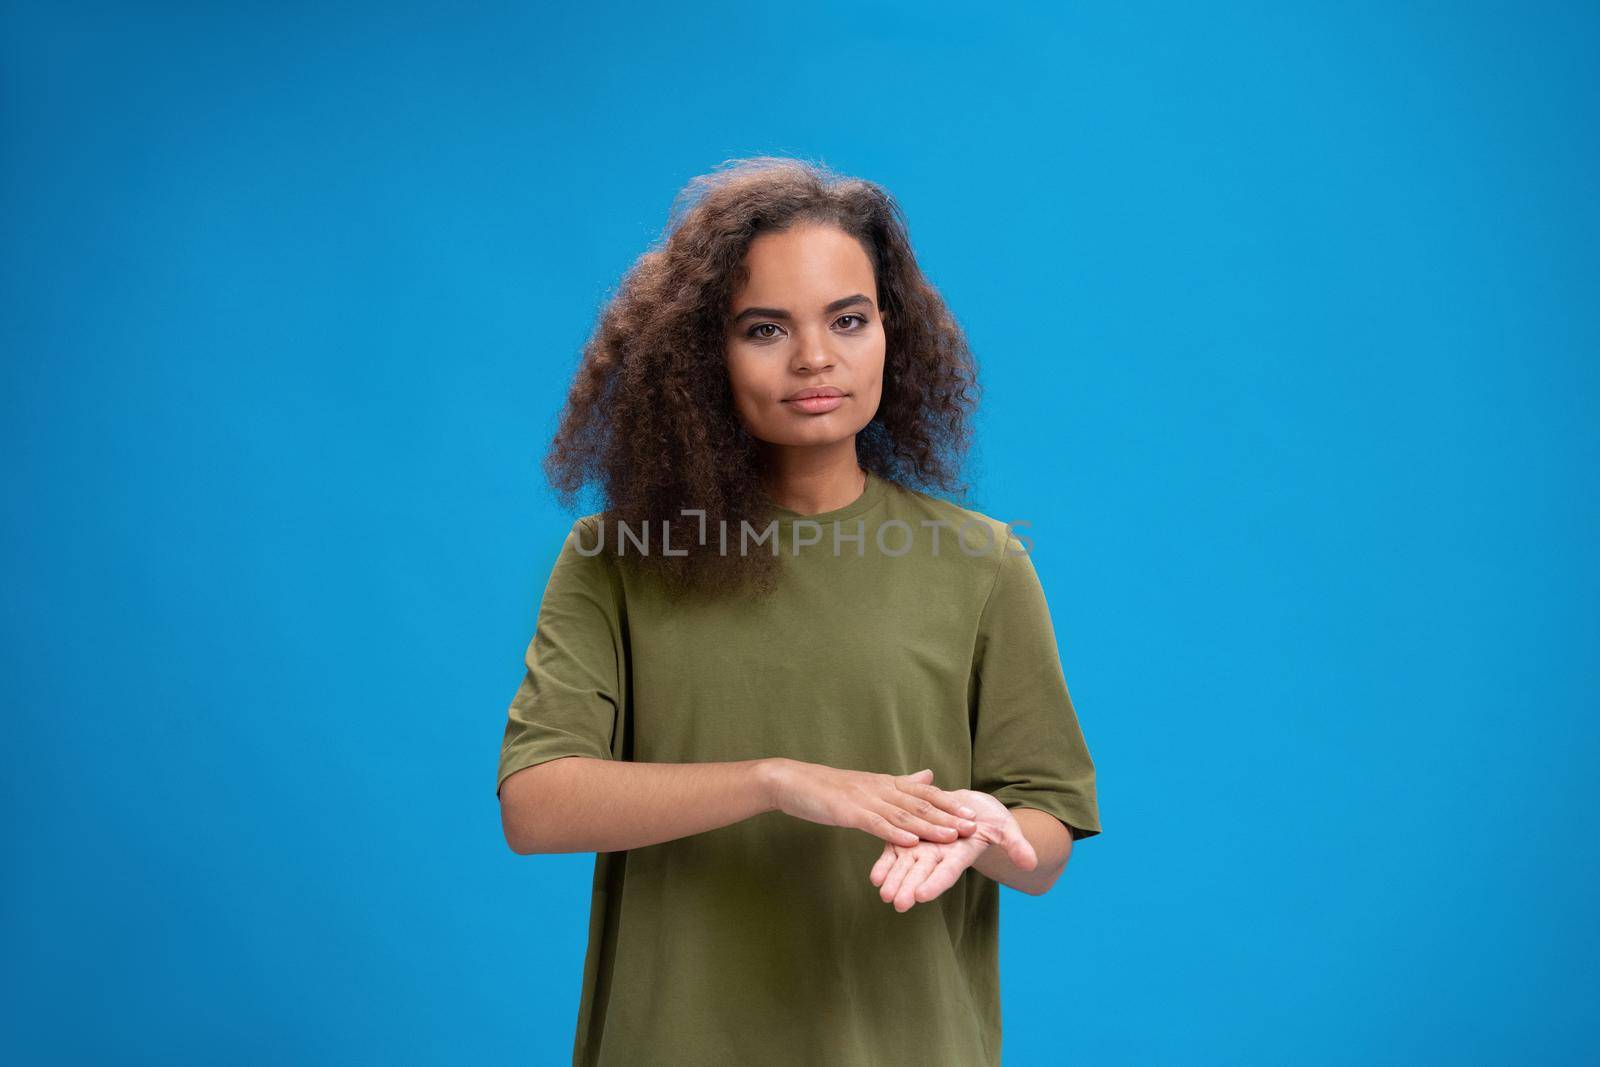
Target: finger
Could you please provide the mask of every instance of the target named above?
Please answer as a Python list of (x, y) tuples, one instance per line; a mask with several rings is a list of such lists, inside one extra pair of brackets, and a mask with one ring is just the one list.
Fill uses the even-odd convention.
[[(913, 803), (921, 803), (897, 792), (892, 797), (878, 801), (873, 810), (890, 824), (910, 833), (915, 838), (909, 843), (913, 845), (918, 841), (925, 840), (949, 843), (959, 839), (959, 831), (953, 827), (940, 826), (930, 822), (914, 812), (896, 802), (899, 797), (905, 796)], [(894, 843), (904, 844), (899, 838)]]
[(956, 819), (974, 819), (977, 813), (971, 806), (954, 793), (934, 786), (930, 783), (908, 783), (900, 786), (902, 791), (928, 801), (936, 808)]
[(898, 888), (894, 900), (896, 910), (903, 913), (908, 910), (916, 903), (915, 892), (937, 863), (937, 857), (926, 851), (921, 851)]
[(918, 902), (931, 901), (953, 886), (967, 866), (953, 854), (947, 854), (938, 865), (923, 881), (916, 889), (916, 898)]
[(905, 912), (915, 904), (915, 891), (925, 878), (928, 871), (937, 860), (919, 852), (897, 888), (893, 900), (893, 905), (897, 912)]
[(920, 836), (915, 832), (892, 821), (889, 816), (893, 809), (885, 804), (881, 809), (876, 810), (871, 808), (863, 809), (857, 827), (891, 844), (909, 848), (919, 842)]
[(1006, 836), (1003, 845), (1013, 864), (1022, 870), (1033, 870), (1037, 865), (1036, 851), (1021, 830), (1020, 825), (1013, 816), (1005, 832)]
[(894, 846), (886, 844), (881, 854), (871, 870), (869, 878), (873, 886), (880, 886), (898, 852)]
[(913, 863), (915, 858), (912, 850), (900, 850), (900, 854), (893, 864), (880, 890), (880, 898), (886, 903), (892, 902), (905, 875)]
[(896, 775), (891, 777), (896, 788), (906, 788), (917, 785), (925, 785), (931, 783), (933, 775), (932, 770), (927, 768), (905, 775)]
[(976, 823), (958, 818), (940, 811), (929, 801), (905, 792), (898, 791), (886, 800), (883, 813), (890, 821), (915, 833), (921, 838), (948, 844), (958, 839), (964, 830), (969, 833), (976, 827)]

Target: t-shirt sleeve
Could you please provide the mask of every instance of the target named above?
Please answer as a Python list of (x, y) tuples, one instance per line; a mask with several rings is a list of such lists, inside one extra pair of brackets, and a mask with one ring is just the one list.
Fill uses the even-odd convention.
[(994, 795), (1008, 807), (1032, 807), (1057, 816), (1076, 840), (1100, 834), (1094, 767), (1067, 688), (1046, 598), (1030, 556), (1022, 551), (1020, 541), (1012, 535), (981, 615), (974, 657), (974, 688), (973, 789)]
[(553, 566), (539, 608), (535, 632), (525, 654), (525, 674), (510, 704), (499, 758), (497, 792), (512, 772), (557, 758), (577, 755), (611, 759), (621, 707), (622, 649), (617, 603), (608, 560), (604, 553), (582, 554), (600, 544), (592, 516), (575, 521)]

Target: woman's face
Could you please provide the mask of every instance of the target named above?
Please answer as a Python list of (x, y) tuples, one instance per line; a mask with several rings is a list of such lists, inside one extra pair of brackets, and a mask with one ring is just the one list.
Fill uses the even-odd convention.
[[(876, 298), (874, 267), (860, 243), (837, 227), (801, 222), (783, 233), (765, 233), (753, 240), (745, 257), (749, 280), (734, 296), (725, 353), (735, 408), (746, 429), (757, 439), (778, 446), (802, 447), (833, 444), (852, 437), (868, 424), (880, 404), (886, 341)], [(805, 400), (795, 395), (818, 389), (840, 394), (831, 399)]]

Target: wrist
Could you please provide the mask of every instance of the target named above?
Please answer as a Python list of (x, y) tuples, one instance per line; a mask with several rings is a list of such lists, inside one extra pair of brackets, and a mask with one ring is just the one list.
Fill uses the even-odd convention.
[(780, 810), (779, 800), (782, 780), (787, 766), (794, 762), (784, 757), (769, 757), (756, 760), (753, 765), (753, 778), (756, 792), (760, 801), (762, 813)]

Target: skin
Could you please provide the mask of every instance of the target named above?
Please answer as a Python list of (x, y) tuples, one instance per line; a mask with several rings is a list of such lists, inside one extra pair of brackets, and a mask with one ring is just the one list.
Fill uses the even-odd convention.
[(886, 842), (912, 846), (923, 840), (954, 841), (960, 833), (974, 833), (973, 811), (952, 794), (931, 785), (931, 769), (905, 776), (841, 769), (779, 757), (727, 762), (657, 763), (570, 755), (518, 770), (505, 778), (500, 790), (503, 826), (508, 844), (517, 854), (626, 851), (694, 835), (775, 810), (819, 824), (859, 829)]
[[(864, 492), (865, 473), (858, 463), (856, 437), (877, 411), (882, 394), (887, 324), (876, 303), (876, 273), (864, 248), (850, 234), (830, 225), (800, 223), (783, 232), (764, 234), (753, 240), (746, 254), (747, 280), (733, 296), (726, 345), (726, 363), (737, 416), (762, 448), (767, 470), (767, 492), (774, 502), (804, 515), (846, 507)], [(914, 842), (873, 827), (887, 844), (868, 878), (900, 912), (937, 898), (971, 865), (995, 880), (1035, 895), (1046, 891), (1064, 867), (1072, 844), (1066, 828), (1054, 817), (1031, 808), (1013, 812), (989, 793), (933, 790), (930, 770), (906, 778), (928, 784), (922, 821), (936, 825)], [(778, 760), (772, 782), (774, 807), (824, 824), (841, 817), (842, 805), (862, 806), (836, 768)], [(826, 413), (809, 413), (784, 400), (799, 389), (831, 384), (846, 393), (843, 403)], [(904, 807), (877, 805), (874, 809), (903, 825)], [(949, 813), (973, 815), (949, 825)]]

